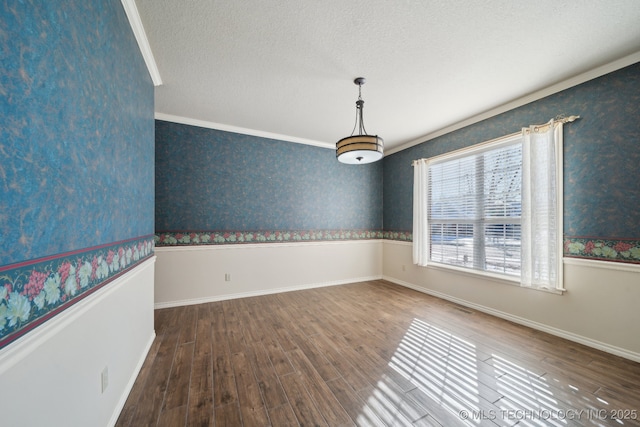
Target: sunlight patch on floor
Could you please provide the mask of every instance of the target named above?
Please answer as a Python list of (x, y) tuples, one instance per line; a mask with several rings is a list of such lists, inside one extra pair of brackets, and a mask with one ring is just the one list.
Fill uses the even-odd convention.
[(476, 354), (474, 345), (439, 328), (418, 319), (414, 319), (391, 360), (389, 366), (399, 373), (433, 400), (456, 415), (462, 410), (475, 411), (481, 411), (481, 405), (478, 387), (478, 378), (476, 368)]
[(624, 425), (623, 420), (602, 419), (609, 407), (608, 402), (596, 396), (592, 399), (582, 396), (584, 409), (572, 406), (573, 396), (580, 392), (577, 386), (567, 383), (563, 384), (554, 378), (547, 378), (544, 373), (531, 371), (519, 363), (496, 354), (478, 351), (474, 344), (433, 325), (414, 318), (388, 364), (391, 369), (387, 374), (383, 374), (365, 399), (365, 405), (358, 420), (358, 425), (411, 425), (417, 421), (422, 425), (434, 425), (434, 420), (444, 423), (464, 424), (473, 426), (490, 422), (501, 425), (564, 426), (581, 425), (585, 422), (593, 426)]

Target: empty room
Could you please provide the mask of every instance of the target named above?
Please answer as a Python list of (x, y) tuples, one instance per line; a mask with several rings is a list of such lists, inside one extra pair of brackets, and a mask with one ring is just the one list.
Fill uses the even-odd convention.
[(640, 426), (640, 4), (637, 0), (537, 1), (235, 1), (123, 0), (77, 1), (7, 0), (0, 5), (0, 425), (5, 426)]

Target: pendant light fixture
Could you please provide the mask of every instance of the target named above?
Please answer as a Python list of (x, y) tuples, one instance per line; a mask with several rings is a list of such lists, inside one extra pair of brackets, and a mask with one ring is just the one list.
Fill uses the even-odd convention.
[[(383, 157), (383, 146), (384, 142), (382, 138), (376, 135), (368, 135), (365, 129), (363, 119), (363, 108), (364, 102), (361, 96), (361, 87), (367, 80), (362, 77), (358, 77), (353, 81), (358, 87), (358, 99), (356, 102), (356, 119), (353, 130), (350, 136), (343, 138), (336, 143), (336, 155), (339, 162), (349, 164), (363, 164), (375, 162)], [(356, 129), (358, 133), (355, 135)]]

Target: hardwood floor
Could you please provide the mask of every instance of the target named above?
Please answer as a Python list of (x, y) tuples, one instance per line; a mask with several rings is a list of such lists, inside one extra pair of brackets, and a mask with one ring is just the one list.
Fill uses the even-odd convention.
[(640, 364), (630, 361), (382, 281), (374, 281), (159, 310), (154, 312), (157, 336), (117, 422), (117, 426), (353, 426), (439, 426), (477, 425), (640, 426)]

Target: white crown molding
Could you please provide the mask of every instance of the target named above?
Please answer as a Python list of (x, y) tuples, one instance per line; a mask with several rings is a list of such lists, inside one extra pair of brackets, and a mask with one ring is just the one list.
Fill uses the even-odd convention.
[[(535, 92), (485, 112), (446, 127), (404, 144), (400, 146), (385, 150), (385, 156), (390, 155), (423, 143), (481, 121), (509, 111), (535, 101), (578, 85), (633, 64), (640, 61), (640, 51), (632, 54)], [(295, 137), (287, 135), (271, 133), (262, 131), (173, 115), (164, 113), (156, 112), (155, 119), (160, 120), (219, 130), (271, 139), (303, 144), (330, 149), (335, 149), (335, 144)], [(122, 0), (123, 4), (134, 1), (132, 0)]]
[(155, 112), (155, 119), (206, 128), (236, 133), (289, 142), (297, 143), (336, 150), (335, 143), (328, 143), (312, 140), (290, 136), (234, 126), (184, 117), (163, 113)]
[[(481, 121), (506, 112), (543, 98), (570, 88), (618, 70), (627, 66), (640, 62), (640, 51), (573, 77), (525, 96), (485, 112), (431, 133), (397, 147), (386, 150), (385, 156), (393, 154), (463, 128)], [(558, 112), (559, 115), (566, 112)]]
[(150, 46), (136, 5), (134, 0), (120, 0), (123, 6), (128, 19), (149, 72), (154, 86), (159, 86), (163, 84), (157, 65)]

